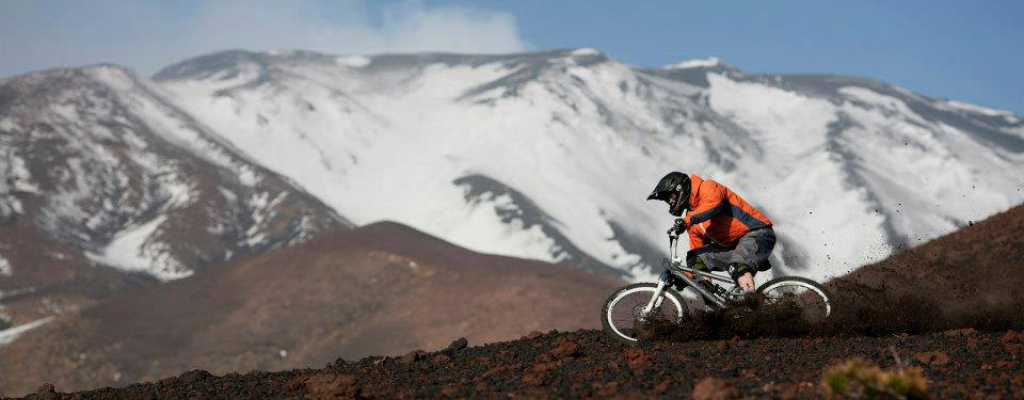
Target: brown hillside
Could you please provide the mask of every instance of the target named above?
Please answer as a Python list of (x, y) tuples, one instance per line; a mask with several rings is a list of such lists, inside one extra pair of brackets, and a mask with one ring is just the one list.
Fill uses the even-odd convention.
[(37, 226), (30, 218), (14, 218), (0, 221), (0, 256), (8, 261), (14, 272), (9, 276), (0, 275), (0, 331), (5, 324), (20, 325), (51, 316), (78, 312), (102, 301), (128, 291), (158, 285), (157, 281), (147, 276), (125, 273), (109, 268), (99, 267), (87, 259), (83, 251), (70, 245), (55, 240)]
[(87, 388), (157, 379), (200, 367), (217, 373), (255, 369), (271, 370), (320, 365), (342, 357), (350, 359), (375, 354), (399, 354), (416, 349), (439, 349), (458, 336), (477, 344), (515, 338), (534, 330), (590, 328), (600, 326), (593, 310), (620, 281), (573, 268), (526, 260), (471, 252), (396, 223), (379, 223), (356, 230), (341, 232), (265, 255), (211, 268), (195, 276), (109, 301), (82, 313), (80, 317), (62, 319), (40, 328), (0, 350), (0, 359), (20, 361), (0, 364), (0, 387), (5, 394), (23, 394), (49, 381), (63, 388)]

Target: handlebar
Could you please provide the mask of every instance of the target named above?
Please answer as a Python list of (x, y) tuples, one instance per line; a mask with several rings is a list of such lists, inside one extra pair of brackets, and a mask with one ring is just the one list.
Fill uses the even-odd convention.
[(686, 230), (687, 228), (685, 220), (682, 218), (675, 218), (673, 225), (668, 231), (669, 237), (678, 237), (679, 233)]
[(676, 218), (673, 225), (667, 232), (669, 237), (670, 254), (669, 255), (671, 260), (675, 259), (677, 255), (678, 243), (678, 239), (681, 231), (685, 231), (686, 225), (685, 220), (681, 218)]
[(678, 240), (681, 232), (685, 232), (688, 228), (684, 218), (675, 218), (673, 225), (667, 232), (669, 237), (670, 255), (670, 259), (675, 260), (678, 253)]

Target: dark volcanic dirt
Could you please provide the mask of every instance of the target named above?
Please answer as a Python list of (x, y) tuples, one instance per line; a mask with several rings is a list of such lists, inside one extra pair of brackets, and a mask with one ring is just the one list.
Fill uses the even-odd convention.
[[(1022, 398), (1024, 389), (1021, 353), (1024, 337), (1015, 332), (982, 332), (966, 330), (908, 336), (821, 338), (765, 338), (754, 341), (737, 339), (725, 341), (654, 342), (642, 347), (624, 347), (599, 331), (555, 332), (504, 343), (433, 353), (413, 353), (397, 358), (367, 358), (351, 364), (341, 360), (323, 369), (296, 370), (274, 373), (258, 372), (213, 376), (203, 371), (193, 371), (157, 382), (66, 395), (47, 392), (46, 386), (28, 399), (58, 398), (62, 399), (247, 398), (480, 398), (567, 398), (572, 397), (689, 398), (704, 378), (715, 377), (719, 387), (704, 398), (820, 398), (819, 387), (824, 367), (846, 358), (859, 357), (889, 368), (896, 364), (890, 348), (895, 348), (903, 362), (923, 367), (930, 384), (929, 391), (935, 398)], [(713, 397), (733, 393), (739, 397)]]
[(660, 333), (634, 347), (623, 346), (601, 331), (535, 333), (514, 341), (467, 348), (457, 342), (449, 349), (433, 353), (413, 352), (401, 357), (372, 357), (349, 363), (341, 359), (321, 369), (312, 369), (213, 376), (200, 370), (155, 382), (65, 395), (44, 387), (28, 398), (108, 399), (195, 398), (304, 398), (327, 399), (352, 398), (561, 398), (584, 397), (732, 399), (747, 398), (810, 399), (823, 397), (821, 386), (824, 369), (839, 362), (858, 357), (885, 368), (920, 367), (926, 379), (930, 398), (997, 399), (1024, 397), (1024, 276), (1021, 269), (1024, 253), (1024, 207), (1018, 207), (827, 284), (838, 304), (835, 316), (826, 325), (785, 327), (728, 323), (729, 319), (708, 318), (715, 323), (701, 330)]

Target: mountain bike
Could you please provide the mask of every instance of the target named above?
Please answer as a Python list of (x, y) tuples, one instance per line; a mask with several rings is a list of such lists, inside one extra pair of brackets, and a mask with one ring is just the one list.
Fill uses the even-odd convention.
[[(674, 228), (669, 230), (669, 253), (671, 258), (663, 260), (664, 271), (660, 275), (657, 283), (634, 283), (618, 289), (606, 300), (601, 317), (604, 330), (626, 344), (637, 344), (644, 325), (657, 319), (677, 324), (691, 323), (688, 301), (682, 294), (685, 289), (692, 288), (708, 309), (723, 309), (739, 303), (747, 296), (730, 276), (688, 268), (678, 252), (679, 233)], [(833, 303), (825, 289), (815, 281), (803, 277), (787, 276), (772, 279), (756, 288), (755, 295), (761, 298), (761, 306), (783, 305), (796, 308), (798, 316), (809, 322), (820, 322), (832, 315)]]

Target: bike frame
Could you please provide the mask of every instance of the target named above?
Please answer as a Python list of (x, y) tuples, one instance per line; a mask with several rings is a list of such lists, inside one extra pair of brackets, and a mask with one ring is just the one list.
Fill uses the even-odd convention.
[(666, 287), (674, 286), (676, 278), (696, 290), (706, 301), (718, 308), (726, 308), (725, 299), (706, 290), (693, 279), (687, 276), (684, 272), (688, 272), (692, 274), (732, 285), (736, 283), (730, 278), (707, 272), (696, 270), (685, 266), (684, 261), (678, 253), (679, 234), (673, 231), (669, 234), (670, 242), (670, 260), (664, 271), (660, 275), (658, 284), (654, 295), (642, 311), (642, 317), (645, 318), (661, 305)]

